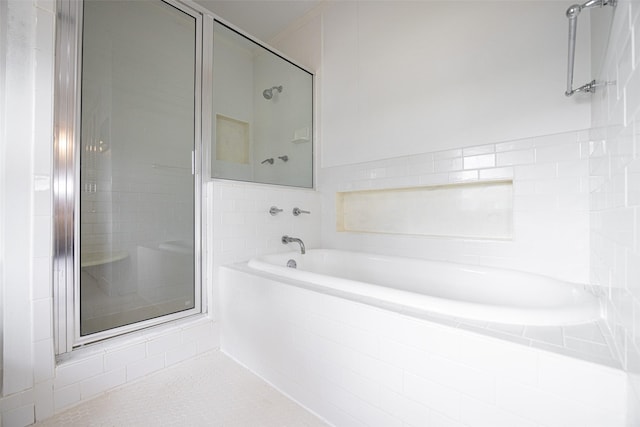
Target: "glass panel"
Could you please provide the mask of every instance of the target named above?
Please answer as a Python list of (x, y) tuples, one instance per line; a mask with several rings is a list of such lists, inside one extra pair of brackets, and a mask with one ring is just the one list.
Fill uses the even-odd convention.
[(213, 92), (214, 106), (213, 122), (212, 177), (302, 187), (312, 187), (313, 168), (312, 147), (313, 123), (313, 78), (311, 74), (238, 33), (215, 21), (214, 28), (213, 68), (214, 82)]
[(196, 48), (196, 22), (194, 18), (161, 1), (94, 1), (85, 1), (83, 35), (80, 170), (80, 335), (84, 336), (188, 309), (195, 308), (194, 253), (194, 177), (192, 173), (192, 154), (194, 147)]

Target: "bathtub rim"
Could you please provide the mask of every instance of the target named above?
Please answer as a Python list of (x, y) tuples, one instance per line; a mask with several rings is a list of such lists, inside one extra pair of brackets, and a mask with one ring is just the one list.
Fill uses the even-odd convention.
[[(588, 355), (572, 349), (555, 345), (549, 341), (533, 339), (525, 336), (520, 336), (483, 326), (476, 322), (452, 316), (440, 315), (380, 302), (374, 299), (358, 298), (348, 293), (293, 279), (254, 269), (248, 266), (248, 261), (233, 263), (219, 266), (221, 270), (228, 269), (288, 286), (293, 286), (304, 290), (326, 295), (333, 298), (341, 298), (353, 303), (360, 304), (380, 310), (393, 312), (420, 321), (433, 323), (439, 327), (459, 329), (488, 338), (533, 348), (566, 357), (578, 359), (604, 368), (618, 370), (622, 369), (622, 365), (619, 359), (613, 354), (611, 358), (606, 358), (595, 355)], [(562, 328), (565, 326), (536, 326), (545, 329)], [(601, 328), (604, 323), (604, 319), (592, 322), (598, 324)], [(612, 344), (607, 336), (607, 347), (612, 348)], [(234, 286), (226, 282), (224, 286)], [(573, 325), (565, 325), (569, 328)]]
[[(265, 254), (254, 257), (245, 263), (251, 271), (267, 272), (278, 278), (286, 278), (299, 283), (304, 287), (308, 283), (313, 284), (318, 292), (331, 289), (340, 293), (343, 297), (353, 300), (365, 299), (376, 303), (367, 302), (367, 304), (387, 307), (387, 303), (382, 298), (369, 296), (356, 292), (350, 292), (317, 283), (320, 277), (330, 277), (340, 284), (352, 289), (364, 286), (371, 289), (376, 294), (384, 293), (392, 295), (395, 301), (404, 294), (404, 299), (416, 303), (394, 302), (388, 303), (402, 308), (401, 312), (406, 310), (421, 311), (439, 316), (466, 320), (468, 322), (485, 322), (509, 325), (532, 326), (567, 326), (578, 325), (603, 319), (602, 301), (589, 285), (570, 282), (538, 274), (503, 268), (472, 265), (446, 261), (428, 260), (418, 258), (400, 257), (372, 253), (323, 248), (319, 248), (308, 251), (325, 252), (334, 252), (389, 259), (397, 259), (421, 262), (423, 261), (462, 267), (471, 267), (490, 272), (495, 271), (535, 277), (546, 281), (550, 280), (571, 288), (583, 288), (580, 298), (589, 307), (584, 307), (573, 304), (560, 310), (556, 308), (513, 307), (494, 304), (483, 304), (461, 300), (451, 300), (446, 298), (416, 293), (400, 289), (394, 289), (390, 292), (386, 286), (301, 270), (292, 273), (296, 276), (309, 276), (310, 282), (294, 277), (280, 275), (278, 272), (287, 271), (286, 267), (273, 264), (260, 260), (266, 257), (287, 257), (287, 254), (300, 255), (294, 251)], [(454, 313), (466, 309), (476, 316), (452, 315), (452, 307)], [(425, 302), (433, 306), (435, 303), (435, 310), (427, 310), (417, 302)], [(579, 314), (583, 312), (592, 313), (588, 316)], [(256, 269), (256, 264), (262, 265)]]

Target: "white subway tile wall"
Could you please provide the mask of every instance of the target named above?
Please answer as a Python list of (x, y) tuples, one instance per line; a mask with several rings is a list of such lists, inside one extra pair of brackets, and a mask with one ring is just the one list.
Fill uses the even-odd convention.
[(598, 80), (611, 82), (593, 95), (592, 119), (594, 127), (589, 148), (591, 249), (590, 253), (591, 281), (605, 288), (603, 295), (606, 301), (605, 315), (619, 359), (629, 376), (629, 426), (640, 424), (640, 220), (640, 200), (638, 191), (640, 179), (640, 53), (640, 5), (637, 1), (621, 0), (616, 7), (610, 40), (600, 76), (595, 76)]
[[(217, 274), (219, 266), (227, 264), (246, 261), (259, 254), (282, 252), (298, 250), (295, 246), (281, 244), (281, 238), (284, 234), (301, 238), (308, 248), (320, 247), (321, 200), (320, 195), (314, 190), (293, 188), (233, 181), (214, 180), (207, 184), (208, 200), (207, 209), (209, 213), (208, 228), (212, 245), (208, 261), (210, 265), (212, 289), (212, 295), (217, 295)], [(292, 215), (295, 207), (311, 212), (310, 214)], [(283, 211), (273, 216), (268, 212), (273, 205)], [(213, 303), (215, 316), (217, 300), (214, 296)]]
[[(322, 243), (324, 247), (346, 249), (501, 267), (533, 272), (575, 282), (587, 283), (589, 278), (589, 172), (589, 133), (584, 130), (515, 141), (482, 145), (462, 150), (452, 150), (338, 167), (320, 169), (319, 189), (322, 194), (323, 222)], [(513, 234), (511, 240), (495, 241), (476, 239), (368, 234), (336, 231), (336, 192), (395, 188), (502, 180), (513, 180)]]
[[(408, 316), (279, 282), (237, 269), (222, 267), (221, 272), (222, 325), (221, 349), (307, 408), (336, 425), (401, 426), (447, 425), (452, 426), (625, 427), (626, 374), (621, 370), (553, 353), (528, 345), (520, 345)], [(590, 337), (594, 330), (581, 331)]]

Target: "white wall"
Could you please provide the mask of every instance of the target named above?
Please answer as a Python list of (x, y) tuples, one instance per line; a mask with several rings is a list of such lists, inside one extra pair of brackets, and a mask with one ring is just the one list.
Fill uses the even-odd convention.
[[(6, 72), (2, 73), (4, 91), (1, 98), (3, 119), (2, 136), (2, 227), (2, 281), (4, 302), (3, 313), (3, 352), (5, 365), (3, 383), (3, 394), (14, 393), (30, 388), (33, 383), (33, 373), (23, 361), (32, 359), (32, 347), (34, 339), (47, 338), (47, 331), (40, 329), (38, 324), (31, 328), (32, 310), (37, 307), (50, 311), (50, 302), (40, 293), (30, 294), (34, 277), (33, 266), (48, 256), (50, 241), (46, 215), (49, 180), (45, 164), (48, 159), (49, 147), (38, 153), (37, 160), (35, 147), (42, 148), (50, 140), (51, 132), (51, 86), (46, 84), (52, 73), (51, 63), (46, 61), (53, 50), (46, 30), (51, 30), (52, 16), (50, 11), (36, 8), (30, 3), (12, 2), (3, 5), (0, 25), (6, 33)], [(42, 33), (36, 33), (35, 19), (43, 20)], [(35, 109), (35, 95), (43, 95), (41, 108)], [(35, 120), (40, 120), (42, 124), (41, 132), (36, 133)], [(41, 183), (42, 193), (34, 191), (34, 182)], [(45, 52), (37, 56), (38, 50)]]
[[(588, 281), (588, 133), (591, 106), (581, 98), (565, 98), (567, 24), (564, 5), (557, 2), (361, 2), (325, 3), (274, 40), (276, 47), (317, 70), (319, 89), (319, 189), (323, 197), (322, 246), (514, 268), (579, 282)], [(436, 185), (502, 179), (514, 179), (514, 239), (501, 241), (336, 232), (335, 193), (341, 191)], [(580, 21), (575, 81), (589, 79), (589, 20)]]
[[(564, 133), (542, 137), (437, 152), (321, 169), (320, 174), (323, 214), (322, 244), (326, 247), (500, 267), (542, 274), (565, 280), (584, 283), (588, 281), (589, 240), (588, 187), (588, 132), (582, 131)], [(505, 180), (513, 180), (513, 238), (504, 240), (452, 238), (447, 237), (344, 232), (337, 231), (335, 193), (341, 191), (407, 187)], [(485, 164), (473, 163), (480, 155)]]
[[(212, 244), (210, 249), (211, 277), (209, 281), (212, 285), (210, 299), (214, 317), (218, 319), (219, 305), (218, 291), (219, 287), (219, 268), (223, 265), (246, 261), (254, 256), (263, 254), (298, 250), (297, 245), (283, 245), (280, 238), (285, 234), (302, 239), (308, 248), (320, 247), (321, 234), (321, 199), (319, 194), (313, 190), (222, 180), (215, 180), (207, 184), (207, 193), (210, 201), (208, 205), (208, 227)], [(293, 207), (311, 211), (309, 215), (292, 216)], [(274, 216), (269, 215), (269, 210), (272, 205), (284, 210)]]
[[(327, 167), (557, 133), (589, 128), (589, 104), (565, 98), (567, 20), (565, 16), (566, 5), (558, 2), (524, 1), (520, 2), (474, 1), (462, 2), (361, 1), (331, 3), (322, 13), (321, 127), (322, 131), (321, 166)], [(589, 76), (589, 21), (580, 21), (575, 81), (586, 80)]]
[(619, 2), (615, 12), (611, 35), (604, 60), (600, 67), (602, 71), (596, 78), (600, 81), (607, 81), (613, 84), (598, 90), (593, 97), (593, 123), (591, 155), (589, 164), (591, 185), (590, 201), (591, 209), (590, 223), (591, 233), (591, 281), (604, 287), (607, 304), (606, 315), (622, 365), (628, 371), (630, 387), (629, 415), (628, 426), (640, 425), (640, 203), (640, 3), (624, 0)]
[[(5, 68), (2, 73), (4, 91), (0, 98), (2, 125), (0, 136), (2, 187), (0, 192), (2, 222), (0, 234), (0, 264), (2, 268), (3, 318), (3, 397), (0, 401), (3, 422), (7, 425), (27, 423), (34, 419), (34, 396), (39, 390), (39, 384), (51, 377), (47, 367), (53, 364), (53, 349), (51, 319), (50, 255), (51, 233), (50, 191), (52, 138), (53, 14), (52, 3), (10, 1), (0, 5), (0, 23), (6, 44)], [(39, 369), (33, 369), (39, 363)]]

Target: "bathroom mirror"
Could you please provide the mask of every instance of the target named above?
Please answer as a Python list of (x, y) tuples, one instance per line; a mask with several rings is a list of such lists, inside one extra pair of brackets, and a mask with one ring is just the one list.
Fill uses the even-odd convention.
[(262, 183), (312, 188), (313, 184), (313, 75), (296, 65), (221, 23), (216, 21), (214, 25), (213, 69), (213, 103), (211, 165), (212, 177)]
[(591, 37), (591, 67), (594, 77), (603, 78), (603, 72), (602, 68), (605, 58), (606, 49), (609, 41), (614, 15), (617, 8), (615, 7), (602, 7), (587, 10), (590, 15)]

